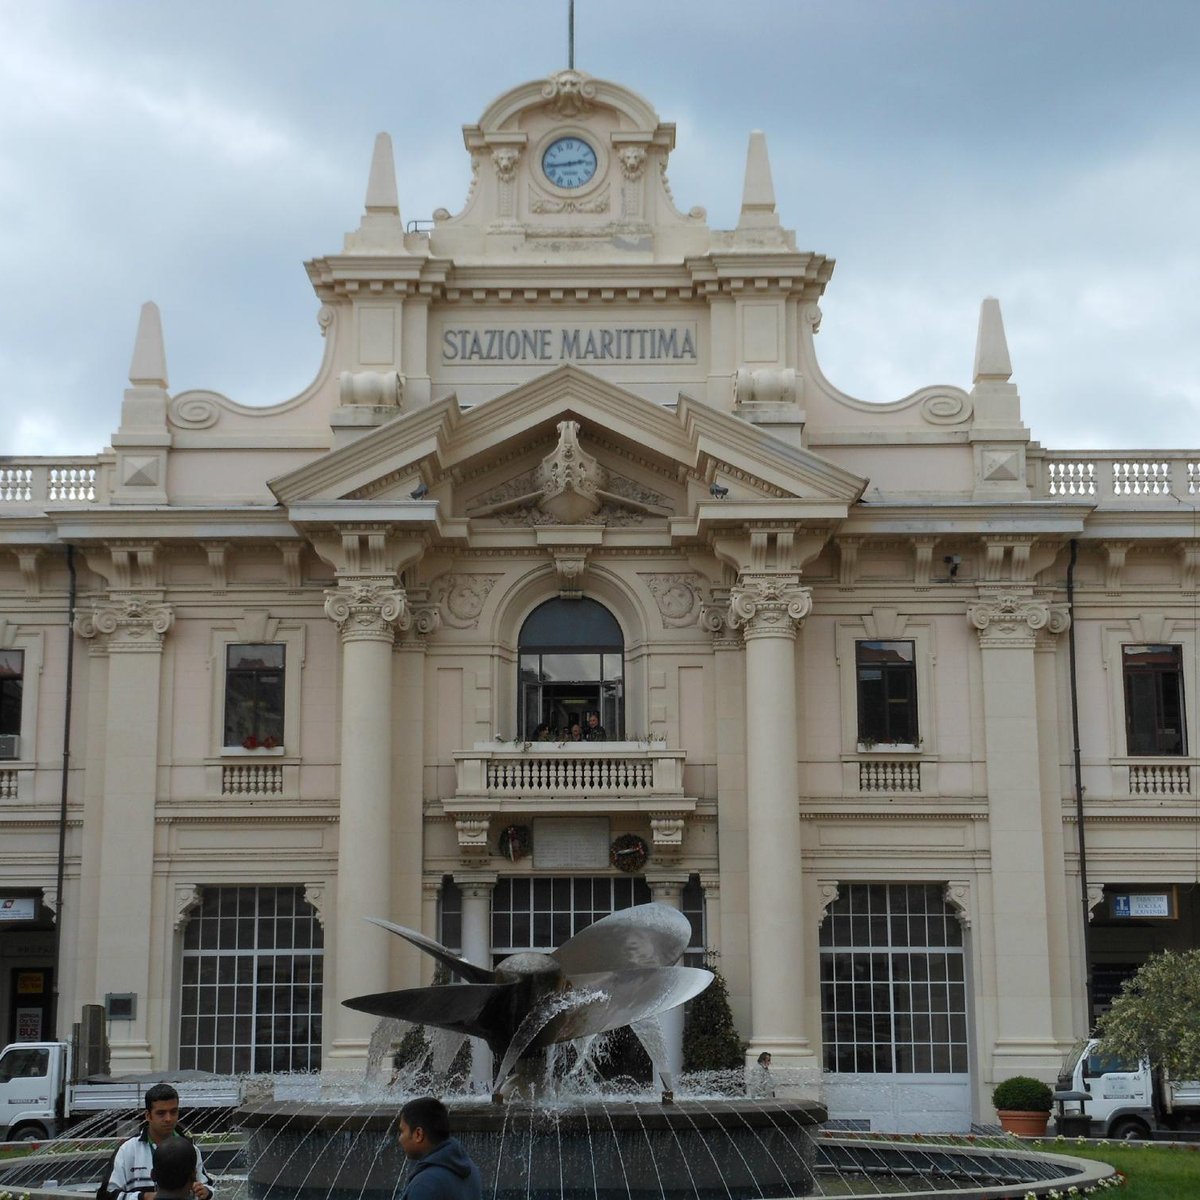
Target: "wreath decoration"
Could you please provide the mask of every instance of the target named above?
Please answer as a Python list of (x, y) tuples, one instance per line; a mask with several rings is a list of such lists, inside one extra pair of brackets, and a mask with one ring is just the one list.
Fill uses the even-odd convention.
[(635, 834), (622, 834), (613, 840), (610, 847), (609, 858), (612, 866), (626, 873), (633, 873), (641, 870), (646, 864), (648, 857), (648, 846), (644, 839)]
[(500, 832), (498, 846), (499, 854), (514, 863), (529, 855), (532, 849), (532, 832), (530, 827), (526, 825), (509, 825)]

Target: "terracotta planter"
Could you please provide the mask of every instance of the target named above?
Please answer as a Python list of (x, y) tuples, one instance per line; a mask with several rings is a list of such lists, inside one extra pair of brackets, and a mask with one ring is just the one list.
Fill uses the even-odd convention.
[(1001, 1126), (1005, 1132), (1020, 1136), (1040, 1137), (1045, 1135), (1050, 1113), (1043, 1111), (997, 1110)]

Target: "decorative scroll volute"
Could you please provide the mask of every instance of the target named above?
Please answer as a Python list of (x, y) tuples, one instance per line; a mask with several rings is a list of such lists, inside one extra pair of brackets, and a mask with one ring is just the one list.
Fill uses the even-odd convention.
[(128, 596), (94, 608), (88, 613), (79, 615), (75, 621), (75, 630), (82, 638), (89, 639), (102, 635), (107, 637), (109, 651), (160, 651), (166, 634), (172, 628), (174, 621), (174, 610), (170, 605), (141, 596)]
[(412, 622), (412, 617), (404, 591), (384, 582), (355, 581), (326, 592), (325, 613), (339, 628), (343, 642), (359, 640), (391, 641), (396, 629), (408, 629)]
[(744, 637), (777, 636), (795, 637), (799, 624), (811, 611), (812, 603), (811, 589), (800, 585), (798, 574), (777, 574), (759, 575), (743, 574), (731, 591), (728, 622), (731, 628), (742, 628)]
[(1034, 644), (1038, 631), (1056, 634), (1064, 632), (1070, 624), (1070, 617), (1065, 605), (1052, 603), (1026, 595), (1012, 592), (998, 592), (983, 596), (967, 606), (967, 618), (979, 634), (981, 645), (988, 647), (1029, 647)]

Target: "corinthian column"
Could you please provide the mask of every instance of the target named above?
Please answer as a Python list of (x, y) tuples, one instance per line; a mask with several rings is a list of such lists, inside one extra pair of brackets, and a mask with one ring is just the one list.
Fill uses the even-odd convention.
[(1033, 597), (1029, 588), (1007, 585), (981, 589), (980, 599), (968, 606), (967, 617), (978, 634), (981, 651), (991, 873), (991, 919), (981, 921), (992, 940), (996, 986), (993, 1012), (985, 1002), (985, 1022), (991, 1026), (995, 1076), (1051, 1071), (1063, 1047), (1055, 1037), (1054, 1014), (1068, 998), (1054, 996), (1056, 978), (1048, 933), (1049, 872), (1062, 872), (1061, 856), (1049, 863), (1051, 848), (1061, 843), (1061, 819), (1057, 797), (1043, 804), (1035, 655), (1038, 637), (1065, 631), (1069, 621), (1065, 608)]
[(803, 1025), (805, 986), (797, 752), (795, 639), (800, 624), (811, 608), (811, 594), (796, 574), (743, 572), (731, 593), (729, 623), (743, 631), (746, 666), (746, 763), (751, 1031), (748, 1063), (764, 1050), (771, 1052), (777, 1068), (812, 1067), (812, 1053)]
[(97, 910), (107, 930), (120, 930), (119, 936), (106, 938), (105, 952), (95, 959), (95, 999), (109, 993), (132, 993), (137, 997), (133, 1021), (115, 1023), (109, 1033), (114, 1071), (149, 1070), (162, 1055), (151, 1043), (150, 1030), (161, 1027), (161, 1011), (152, 1010), (151, 970), (162, 966), (151, 962), (153, 901), (155, 810), (157, 790), (161, 672), (164, 639), (174, 622), (173, 609), (153, 596), (125, 594), (75, 620), (78, 635), (105, 643), (108, 656), (108, 684), (105, 708), (103, 793), (95, 849), (85, 860), (82, 874), (93, 877)]
[[(392, 647), (395, 629), (410, 622), (405, 595), (390, 579), (348, 580), (326, 595), (325, 612), (340, 628), (343, 658), (338, 869), (332, 983), (333, 995), (339, 999), (387, 990), (389, 948), (385, 934), (375, 937), (363, 918), (374, 916), (389, 918), (390, 872), (392, 693)], [(326, 1009), (332, 1023), (331, 1065), (351, 1070), (365, 1066), (370, 1036), (378, 1019), (333, 1004)]]

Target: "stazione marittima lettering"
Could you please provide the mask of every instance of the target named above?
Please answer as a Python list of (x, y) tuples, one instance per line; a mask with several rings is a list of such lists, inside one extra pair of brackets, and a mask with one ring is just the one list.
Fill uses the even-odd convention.
[(643, 328), (567, 328), (481, 329), (459, 328), (444, 330), (443, 339), (443, 362), (524, 362), (569, 360), (582, 361), (642, 361), (661, 360), (694, 362), (697, 358), (694, 334), (690, 328), (666, 327)]

